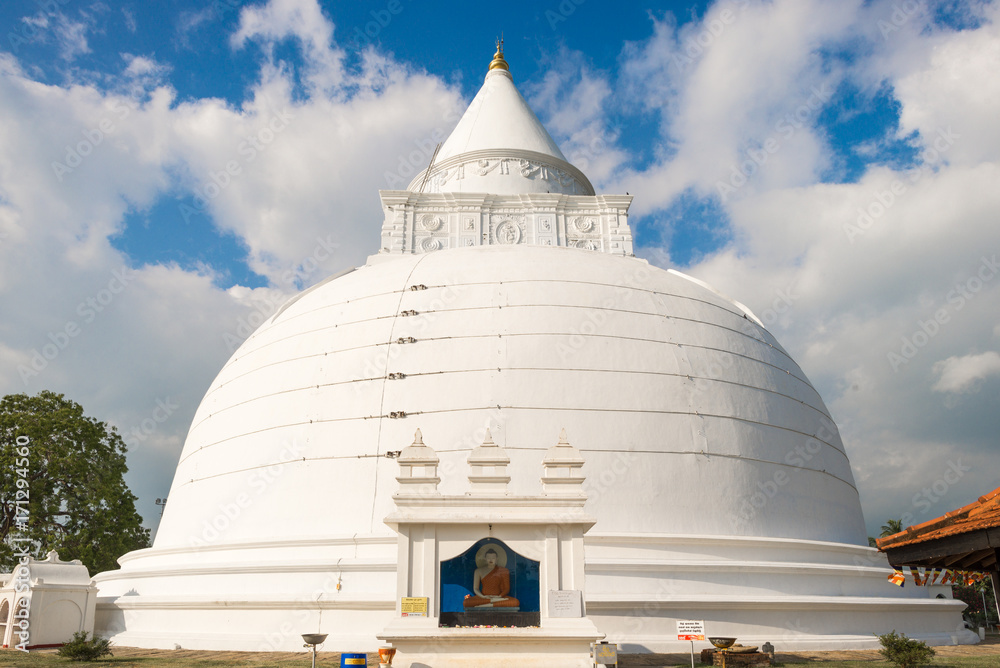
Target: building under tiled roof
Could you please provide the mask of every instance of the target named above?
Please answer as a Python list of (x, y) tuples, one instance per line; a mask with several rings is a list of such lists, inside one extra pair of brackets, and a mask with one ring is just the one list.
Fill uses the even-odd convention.
[(877, 543), (879, 549), (887, 553), (891, 564), (898, 567), (903, 565), (950, 568), (955, 569), (997, 571), (997, 555), (1000, 548), (1000, 487), (963, 507), (921, 524), (909, 527), (901, 532), (879, 539)]

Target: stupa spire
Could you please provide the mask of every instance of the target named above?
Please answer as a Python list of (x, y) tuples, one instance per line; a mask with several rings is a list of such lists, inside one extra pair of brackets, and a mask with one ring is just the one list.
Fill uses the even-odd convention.
[(569, 162), (515, 85), (504, 55), (503, 35), (496, 40), (496, 51), (482, 86), (446, 140), (434, 148), (428, 167), (415, 175), (404, 191), (402, 178), (391, 184), (393, 189), (380, 191), (385, 217), (382, 230), (382, 250), (387, 253), (410, 254), (473, 246), (524, 244), (573, 247), (619, 255), (632, 255), (632, 241), (627, 222), (630, 195), (598, 195), (584, 173)]
[(491, 71), (496, 69), (500, 69), (509, 72), (509, 66), (504, 58), (503, 49), (503, 37), (501, 32), (501, 36), (496, 40), (496, 51), (488, 69)]

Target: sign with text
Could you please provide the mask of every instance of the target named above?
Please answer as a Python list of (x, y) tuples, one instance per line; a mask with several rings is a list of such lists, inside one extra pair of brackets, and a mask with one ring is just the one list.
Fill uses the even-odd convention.
[(705, 641), (704, 620), (677, 620), (677, 640), (687, 640), (692, 641), (696, 640)]
[(401, 617), (427, 617), (428, 605), (428, 597), (401, 597)]
[(582, 595), (582, 590), (550, 590), (548, 599), (549, 607), (549, 616), (555, 618), (578, 618), (583, 616)]
[(596, 643), (592, 645), (593, 648), (594, 662), (601, 665), (617, 665), (617, 654), (618, 646), (614, 644), (604, 643)]

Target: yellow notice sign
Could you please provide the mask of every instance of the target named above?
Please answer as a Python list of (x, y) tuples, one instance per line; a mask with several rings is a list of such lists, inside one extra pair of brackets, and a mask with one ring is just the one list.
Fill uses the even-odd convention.
[(603, 665), (617, 665), (617, 645), (604, 643), (596, 643), (592, 645), (595, 663)]
[(401, 597), (401, 617), (427, 617), (428, 607), (428, 597)]

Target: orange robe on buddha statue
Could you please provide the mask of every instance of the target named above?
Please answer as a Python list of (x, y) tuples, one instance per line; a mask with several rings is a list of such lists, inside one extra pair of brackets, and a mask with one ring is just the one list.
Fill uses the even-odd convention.
[[(510, 590), (509, 570), (496, 565), (488, 574), (482, 576), (480, 582), (480, 590), (484, 596), (469, 595), (465, 598), (463, 604), (465, 608), (471, 608), (485, 606), (496, 608), (511, 607), (520, 607), (518, 599), (506, 596)], [(499, 600), (492, 600), (492, 596), (504, 597)]]

